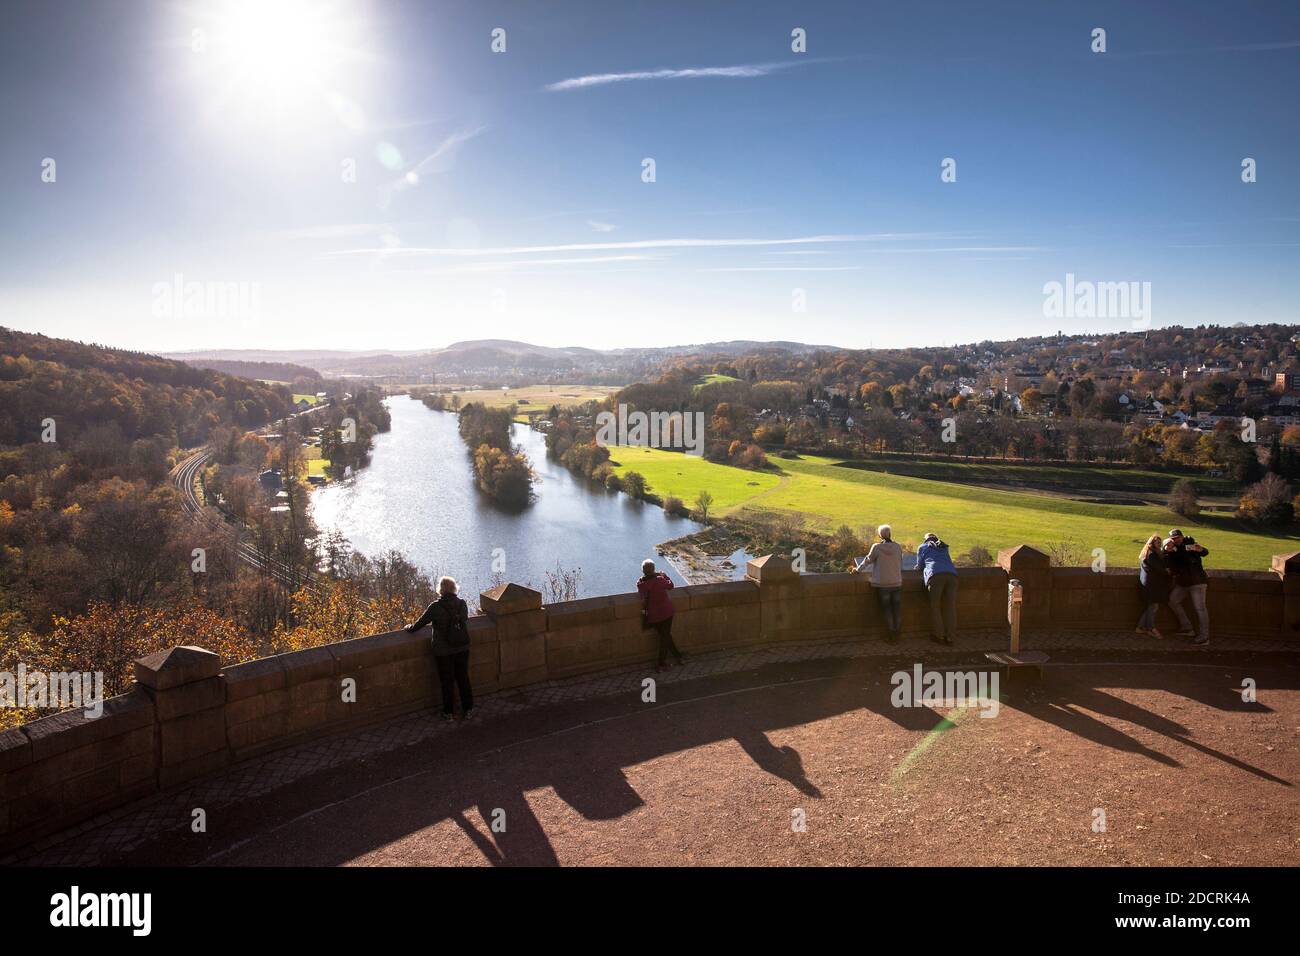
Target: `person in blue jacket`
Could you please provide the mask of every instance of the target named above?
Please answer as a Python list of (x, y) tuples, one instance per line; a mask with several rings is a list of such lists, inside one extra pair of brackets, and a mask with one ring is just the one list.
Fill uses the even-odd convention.
[(948, 546), (933, 533), (927, 533), (917, 552), (917, 566), (923, 570), (923, 581), (928, 593), (931, 614), (932, 642), (952, 646), (956, 627), (957, 570), (951, 559)]

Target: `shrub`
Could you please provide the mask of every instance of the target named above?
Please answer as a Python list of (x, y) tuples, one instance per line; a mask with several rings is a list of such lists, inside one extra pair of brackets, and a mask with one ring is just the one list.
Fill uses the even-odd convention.
[(866, 550), (866, 545), (860, 537), (847, 525), (841, 525), (830, 537), (828, 543), (828, 554), (835, 563), (843, 563), (864, 554)]
[(629, 470), (622, 477), (622, 487), (628, 494), (635, 498), (644, 498), (649, 490), (649, 487), (644, 476), (635, 471)]
[(974, 545), (966, 552), (955, 559), (954, 563), (963, 567), (987, 567), (995, 564), (994, 556), (988, 549), (981, 545)]
[(743, 449), (736, 458), (735, 462), (739, 467), (754, 470), (765, 468), (768, 463), (766, 454), (758, 445), (750, 444)]
[(1168, 506), (1173, 512), (1183, 517), (1195, 518), (1199, 513), (1200, 507), (1195, 486), (1191, 479), (1183, 478), (1175, 482), (1169, 497)]
[(683, 517), (689, 517), (689, 511), (682, 499), (672, 494), (667, 494), (663, 500), (663, 508), (667, 513)]
[(695, 501), (696, 509), (697, 513), (701, 520), (707, 521), (710, 509), (714, 499), (711, 493), (706, 489), (700, 491)]
[(561, 456), (561, 462), (571, 471), (578, 475), (600, 481), (604, 480), (604, 469), (608, 467), (608, 462), (610, 455), (608, 448), (598, 444), (594, 441), (572, 444)]
[(1046, 543), (1044, 547), (1054, 567), (1068, 567), (1089, 566), (1092, 561), (1091, 550), (1077, 540), (1066, 540)]
[(1294, 516), (1291, 487), (1288, 482), (1277, 474), (1269, 473), (1261, 481), (1249, 486), (1240, 499), (1237, 514), (1239, 518), (1261, 525), (1278, 525), (1290, 522)]

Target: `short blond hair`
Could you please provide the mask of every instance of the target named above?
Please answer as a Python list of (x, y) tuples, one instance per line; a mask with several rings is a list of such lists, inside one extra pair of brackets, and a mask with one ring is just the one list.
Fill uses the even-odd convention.
[(647, 574), (655, 570), (655, 562), (651, 559), (647, 559), (642, 562), (641, 567), (643, 574)]
[(437, 589), (439, 594), (445, 594), (450, 593), (455, 595), (458, 591), (458, 585), (454, 578), (447, 576), (441, 576), (437, 582)]

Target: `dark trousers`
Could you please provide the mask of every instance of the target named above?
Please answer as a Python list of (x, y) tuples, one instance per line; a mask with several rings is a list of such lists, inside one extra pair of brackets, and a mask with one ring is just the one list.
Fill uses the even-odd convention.
[(658, 634), (658, 663), (661, 667), (666, 664), (670, 652), (679, 663), (682, 659), (682, 654), (676, 646), (671, 636), (672, 616), (659, 622), (654, 622), (652, 626)]
[(951, 640), (955, 639), (956, 619), (956, 604), (958, 577), (954, 574), (945, 572), (932, 574), (927, 587), (931, 613), (931, 624), (932, 634), (937, 638)]
[(453, 690), (458, 687), (463, 713), (468, 711), (474, 706), (468, 668), (469, 660), (469, 650), (442, 656), (435, 656), (441, 691), (443, 714), (453, 714)]
[(888, 632), (892, 635), (898, 635), (901, 630), (901, 587), (899, 588), (875, 588), (878, 599)]

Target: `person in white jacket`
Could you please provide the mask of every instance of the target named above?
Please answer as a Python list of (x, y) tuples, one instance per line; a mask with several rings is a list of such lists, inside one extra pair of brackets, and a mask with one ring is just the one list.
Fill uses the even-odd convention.
[(880, 540), (873, 544), (861, 565), (854, 563), (853, 572), (858, 573), (870, 566), (870, 582), (876, 593), (887, 628), (886, 642), (891, 644), (897, 641), (901, 631), (902, 549), (892, 538), (892, 528), (888, 525), (882, 525), (876, 530)]

